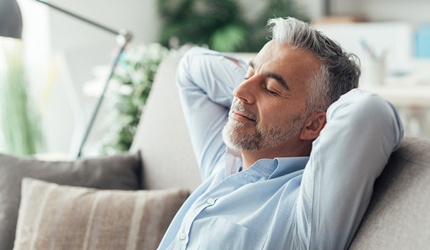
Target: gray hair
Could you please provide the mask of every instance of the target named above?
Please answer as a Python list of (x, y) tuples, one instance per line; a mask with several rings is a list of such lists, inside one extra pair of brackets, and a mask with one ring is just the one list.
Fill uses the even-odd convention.
[(272, 38), (282, 44), (286, 44), (312, 53), (321, 60), (322, 65), (320, 71), (314, 75), (308, 83), (309, 91), (307, 103), (307, 114), (319, 111), (326, 111), (331, 104), (340, 98), (340, 96), (352, 89), (358, 87), (358, 81), (361, 74), (358, 57), (353, 54), (346, 53), (337, 43), (327, 37), (319, 31), (312, 28), (306, 23), (290, 17), (288, 18), (276, 18), (268, 20), (268, 25), (272, 32)]

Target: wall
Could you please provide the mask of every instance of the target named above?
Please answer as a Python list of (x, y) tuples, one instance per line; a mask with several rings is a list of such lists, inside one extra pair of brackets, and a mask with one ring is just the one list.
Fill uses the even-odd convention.
[(331, 2), (333, 14), (361, 14), (368, 17), (372, 21), (405, 21), (416, 25), (427, 22), (430, 22), (430, 15), (428, 14), (430, 10), (430, 1), (426, 0), (332, 0)]
[[(69, 107), (74, 115), (72, 124), (69, 116), (65, 115), (62, 120), (56, 119), (46, 123), (58, 127), (74, 125), (74, 132), (62, 144), (72, 141), (68, 151), (74, 154), (78, 148), (85, 129), (96, 103), (96, 97), (85, 95), (82, 89), (84, 84), (95, 77), (94, 72), (94, 66), (101, 65), (109, 65), (116, 54), (116, 41), (113, 35), (66, 16), (56, 11), (50, 11), (50, 22), (52, 43), (54, 51), (60, 53), (63, 58), (63, 62), (68, 63), (66, 69), (76, 91), (74, 97), (69, 96)], [(80, 15), (117, 30), (126, 29), (133, 34), (132, 44), (149, 43), (156, 41), (160, 24), (156, 10), (156, 0), (120, 0), (111, 1), (95, 0), (57, 0), (55, 4)], [(100, 119), (96, 121), (92, 135), (98, 140), (97, 132), (104, 125), (100, 122), (106, 112), (101, 111), (99, 115)], [(58, 105), (53, 105), (51, 114), (60, 113)], [(75, 100), (79, 100), (80, 112), (77, 108)], [(53, 145), (52, 148), (58, 148), (62, 145)], [(87, 145), (91, 147), (91, 140)], [(99, 83), (104, 84), (104, 80)], [(72, 84), (68, 84), (70, 89)], [(64, 134), (64, 130), (60, 132)]]
[[(410, 1), (404, 0), (331, 0), (331, 13), (337, 15), (346, 15), (351, 14), (364, 16), (376, 26), (383, 22), (401, 22), (390, 26), (392, 28), (398, 25), (397, 29), (389, 31), (389, 29), (382, 30), (372, 37), (380, 43), (384, 42), (386, 47), (396, 47), (396, 49), (389, 50), (389, 57), (404, 50), (409, 50), (410, 58), (405, 57), (401, 60), (393, 60), (389, 59), (387, 65), (403, 68), (400, 72), (405, 75), (400, 82), (396, 77), (391, 77), (394, 80), (400, 83), (400, 87), (410, 86), (409, 89), (414, 89), (413, 84), (419, 83), (424, 87), (430, 86), (430, 76), (429, 72), (430, 61), (425, 59), (418, 59), (414, 56), (416, 48), (415, 45), (415, 33), (417, 28), (422, 24), (430, 24), (430, 1), (424, 0), (414, 0)], [(410, 107), (399, 109), (405, 126), (405, 131), (406, 135), (430, 138), (430, 109), (415, 104)], [(357, 32), (351, 35), (352, 29), (343, 33), (343, 38), (350, 38), (357, 35)], [(363, 75), (365, 72), (366, 66), (363, 62)], [(337, 33), (342, 33), (339, 29)], [(404, 88), (406, 93), (408, 88)], [(391, 74), (391, 76), (395, 76), (396, 74)], [(408, 96), (404, 92), (403, 95)]]
[[(52, 151), (75, 155), (79, 143), (96, 101), (96, 97), (83, 94), (83, 88), (84, 84), (95, 77), (94, 66), (110, 64), (115, 53), (116, 45), (114, 36), (50, 8), (33, 0), (22, 0), (18, 2), (23, 11), (24, 27), (24, 39), (29, 74), (32, 82), (33, 95), (43, 118), (43, 123), (48, 153)], [(58, 0), (49, 2), (60, 7), (115, 29), (125, 29), (134, 33), (133, 44), (148, 43), (156, 41), (160, 24), (157, 12), (155, 10), (156, 0), (113, 0), (109, 1), (95, 0)]]

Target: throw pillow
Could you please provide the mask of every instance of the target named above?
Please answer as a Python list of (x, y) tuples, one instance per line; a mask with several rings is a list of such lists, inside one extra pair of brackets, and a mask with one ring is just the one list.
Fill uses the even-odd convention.
[(139, 178), (140, 172), (140, 155), (136, 153), (134, 154), (123, 154), (109, 157), (81, 159), (74, 161), (46, 161), (36, 160), (32, 158), (22, 158), (0, 154), (0, 249), (9, 250), (13, 248), (21, 191), (21, 182), (24, 177), (28, 177), (66, 185), (89, 187), (104, 189), (138, 189), (140, 186)]
[(156, 249), (170, 222), (189, 194), (186, 190), (182, 189), (126, 191), (116, 190), (101, 190), (78, 187), (63, 186), (27, 178), (23, 180), (21, 205), (19, 211), (19, 216), (14, 250), (41, 249), (55, 249), (59, 250), (80, 249), (102, 250), (117, 249)]

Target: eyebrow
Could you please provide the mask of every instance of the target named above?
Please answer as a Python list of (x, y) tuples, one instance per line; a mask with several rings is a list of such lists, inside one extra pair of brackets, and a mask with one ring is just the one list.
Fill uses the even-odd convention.
[[(290, 90), (290, 89), (287, 83), (284, 79), (283, 77), (278, 74), (271, 72), (266, 72), (265, 75), (266, 77), (271, 78), (275, 80), (281, 85), (288, 90)], [(255, 68), (255, 64), (252, 60), (248, 63), (249, 67), (250, 67), (254, 69)]]

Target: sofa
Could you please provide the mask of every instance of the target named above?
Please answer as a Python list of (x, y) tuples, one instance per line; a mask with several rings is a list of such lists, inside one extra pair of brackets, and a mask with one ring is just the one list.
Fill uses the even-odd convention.
[[(130, 153), (102, 158), (86, 159), (70, 162), (48, 162), (27, 158), (0, 155), (0, 249), (11, 249), (15, 240), (15, 249), (47, 249), (47, 246), (59, 246), (52, 249), (80, 249), (85, 247), (89, 249), (155, 249), (174, 214), (186, 198), (199, 184), (201, 180), (180, 105), (179, 97), (175, 83), (175, 73), (180, 57), (172, 55), (163, 61), (158, 70), (153, 87), (139, 124)], [(372, 200), (349, 249), (430, 249), (430, 140), (417, 138), (405, 137), (397, 151), (393, 153), (385, 169), (375, 184)], [(253, 54), (239, 54), (245, 58), (250, 59)], [(67, 245), (74, 240), (76, 245)], [(67, 202), (74, 203), (68, 208)], [(13, 172), (22, 168), (18, 174)]]

